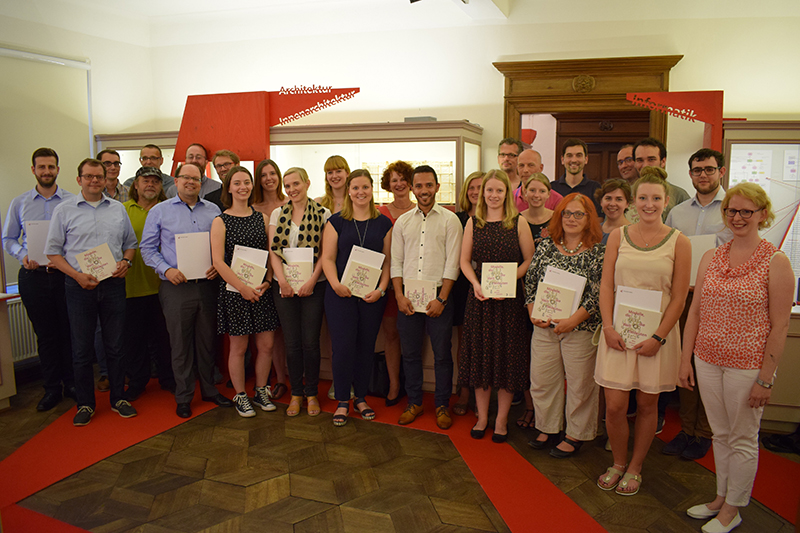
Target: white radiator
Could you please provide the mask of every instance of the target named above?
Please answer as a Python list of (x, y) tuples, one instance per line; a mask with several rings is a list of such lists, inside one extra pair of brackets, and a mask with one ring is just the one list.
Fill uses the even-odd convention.
[(27, 312), (20, 298), (7, 300), (7, 304), (9, 315), (13, 360), (15, 363), (29, 358), (38, 356), (37, 340), (31, 323), (28, 317)]

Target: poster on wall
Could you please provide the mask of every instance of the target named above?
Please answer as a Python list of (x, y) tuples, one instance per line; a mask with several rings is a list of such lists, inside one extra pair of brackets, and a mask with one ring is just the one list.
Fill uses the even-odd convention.
[(760, 185), (769, 195), (770, 191), (770, 186), (769, 179), (771, 175), (772, 161), (773, 154), (771, 150), (759, 150), (735, 149), (731, 152), (729, 176), (731, 187), (739, 183), (746, 182), (750, 182)]

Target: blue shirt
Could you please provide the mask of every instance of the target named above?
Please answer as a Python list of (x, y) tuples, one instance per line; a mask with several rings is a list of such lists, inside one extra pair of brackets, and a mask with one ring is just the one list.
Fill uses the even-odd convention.
[(35, 188), (13, 199), (9, 207), (2, 233), (3, 248), (22, 264), (24, 258), (28, 255), (27, 244), (27, 235), (25, 231), (25, 222), (51, 220), (54, 210), (63, 201), (76, 195), (57, 186), (54, 194), (49, 199), (42, 196)]
[(177, 256), (175, 242), (175, 234), (202, 232), (209, 232), (213, 221), (220, 213), (219, 207), (210, 202), (199, 199), (193, 208), (176, 196), (158, 204), (151, 209), (147, 217), (140, 246), (142, 256), (146, 264), (156, 270), (162, 280), (166, 280), (165, 272), (170, 268), (177, 268)]
[(62, 201), (53, 212), (45, 249), (45, 255), (62, 255), (74, 269), (82, 272), (75, 256), (102, 244), (107, 243), (116, 262), (122, 261), (124, 251), (137, 248), (137, 239), (124, 206), (118, 202), (103, 195), (97, 207), (89, 204), (81, 194)]

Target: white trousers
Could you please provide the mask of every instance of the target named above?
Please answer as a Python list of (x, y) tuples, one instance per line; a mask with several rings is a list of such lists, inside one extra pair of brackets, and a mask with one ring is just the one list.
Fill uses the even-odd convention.
[[(592, 440), (596, 437), (598, 406), (598, 386), (594, 380), (594, 371), (596, 356), (596, 348), (591, 341), (593, 332), (579, 331), (556, 335), (551, 328), (534, 327), (531, 346), (531, 395), (534, 403), (536, 427), (539, 431), (550, 434), (558, 433), (563, 427), (566, 415), (566, 433), (572, 437), (582, 441)], [(567, 388), (565, 393), (564, 381), (566, 377)]]
[(758, 434), (764, 407), (752, 408), (749, 404), (750, 393), (759, 373), (758, 369), (746, 370), (723, 367), (707, 363), (695, 357), (697, 384), (713, 434), (713, 445), (717, 482), (717, 495), (725, 497), (725, 502), (732, 506), (745, 507), (749, 502), (758, 466)]

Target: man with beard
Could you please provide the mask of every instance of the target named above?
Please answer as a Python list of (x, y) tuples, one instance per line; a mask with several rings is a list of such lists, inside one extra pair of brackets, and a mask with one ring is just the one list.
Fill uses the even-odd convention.
[(599, 183), (584, 176), (584, 169), (588, 161), (588, 147), (582, 140), (573, 138), (563, 142), (561, 162), (565, 169), (565, 174), (556, 181), (552, 182), (552, 189), (565, 197), (573, 192), (577, 192), (589, 198), (595, 206), (598, 216), (603, 216), (601, 207), (595, 197), (595, 191), (600, 187)]
[(108, 197), (123, 203), (129, 199), (128, 189), (119, 182), (119, 176), (121, 169), (121, 162), (119, 153), (114, 150), (106, 149), (98, 153), (96, 158), (103, 163), (106, 170), (106, 187), (103, 193)]
[[(33, 152), (31, 169), (38, 183), (33, 190), (26, 192), (11, 201), (2, 234), (3, 248), (20, 262), (21, 267), (18, 274), (18, 289), (37, 337), (38, 353), (43, 376), (45, 393), (37, 406), (37, 411), (48, 411), (57, 405), (65, 395), (76, 400), (68, 315), (66, 307), (64, 275), (49, 262), (41, 264), (29, 257), (27, 223), (39, 221), (49, 221), (56, 206), (75, 195), (55, 185), (59, 170), (57, 153), (51, 148), (40, 148)], [(41, 249), (35, 251), (38, 256), (45, 250), (43, 241)]]
[[(423, 371), (422, 362), (422, 347), (425, 331), (429, 335), (434, 356), (436, 420), (438, 428), (447, 429), (453, 424), (449, 412), (449, 399), (452, 393), (453, 364), (451, 350), (453, 307), (447, 305), (450, 292), (459, 274), (460, 249), (463, 231), (458, 217), (451, 211), (437, 204), (435, 198), (440, 186), (435, 171), (431, 166), (423, 165), (415, 168), (412, 179), (412, 189), (417, 201), (417, 207), (400, 216), (394, 224), (391, 254), (391, 274), (399, 311), (397, 321), (406, 380), (405, 384), (409, 404), (397, 423), (408, 425), (423, 413), (422, 400)], [(424, 312), (415, 312), (412, 302), (404, 295), (404, 280), (436, 281), (437, 296), (429, 301)]]
[[(162, 389), (174, 392), (175, 382), (171, 365), (169, 337), (158, 294), (161, 281), (157, 273), (143, 262), (140, 250), (136, 249), (133, 264), (126, 276), (126, 288), (125, 359), (124, 370), (130, 381), (126, 394), (127, 401), (134, 401), (143, 393), (151, 375), (150, 364), (150, 353), (154, 357), (158, 374), (158, 378)], [(140, 167), (130, 190), (130, 199), (123, 204), (127, 212), (138, 241), (141, 242), (143, 231), (149, 210), (158, 203), (166, 199), (162, 187), (162, 178), (160, 170), (150, 167)]]
[[(695, 196), (672, 209), (666, 219), (666, 224), (679, 230), (687, 236), (702, 235), (716, 235), (716, 245), (718, 246), (731, 240), (733, 236), (731, 231), (725, 224), (721, 210), (721, 206), (726, 194), (720, 184), (725, 172), (723, 153), (703, 147), (689, 158), (690, 177), (696, 192)], [(704, 457), (711, 446), (712, 432), (700, 396), (698, 386), (691, 390), (679, 388), (681, 430), (675, 438), (664, 446), (662, 453), (669, 455), (679, 455), (684, 458), (695, 460)], [(688, 310), (691, 305), (693, 292), (689, 292), (684, 313), (680, 320), (681, 332), (685, 323)]]

